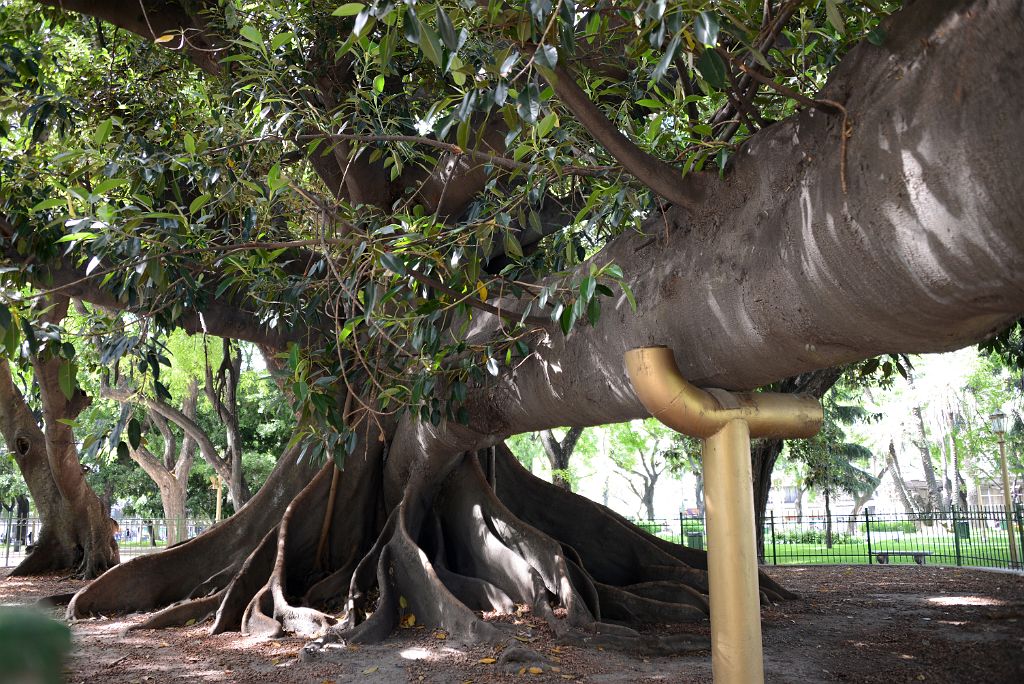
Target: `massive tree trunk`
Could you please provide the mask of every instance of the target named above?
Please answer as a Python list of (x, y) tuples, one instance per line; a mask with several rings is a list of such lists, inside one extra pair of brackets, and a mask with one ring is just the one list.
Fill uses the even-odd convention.
[[(639, 418), (645, 414), (623, 371), (622, 354), (638, 346), (670, 344), (685, 375), (698, 385), (745, 389), (884, 352), (947, 350), (981, 338), (1006, 325), (1024, 309), (1024, 286), (1013, 269), (1024, 253), (1024, 236), (1018, 228), (1024, 200), (1016, 164), (1024, 152), (1016, 94), (1024, 85), (1018, 47), (1024, 42), (1019, 3), (915, 3), (889, 25), (885, 47), (862, 45), (848, 55), (821, 96), (843, 103), (854, 131), (845, 144), (842, 118), (809, 110), (765, 129), (743, 147), (710, 204), (697, 210), (670, 208), (649, 225), (648, 235), (625, 234), (595, 258), (599, 264), (612, 259), (622, 268), (641, 305), (635, 315), (624, 299), (605, 309), (597, 326), (531, 339), (532, 354), (512, 371), (470, 391), (468, 425), (431, 425), (406, 418), (379, 435), (364, 426), (357, 453), (349, 457), (334, 496), (345, 505), (329, 506), (333, 465), (323, 470), (283, 509), (307, 473), (284, 454), (274, 478), (240, 513), (204, 535), (163, 553), (117, 567), (78, 594), (68, 609), (72, 616), (164, 607), (146, 625), (171, 624), (216, 613), (213, 630), (239, 629), (253, 634), (322, 634), (320, 642), (378, 640), (391, 633), (406, 612), (462, 641), (495, 638), (503, 627), (482, 620), (478, 611), (505, 610), (524, 602), (563, 638), (659, 650), (707, 646), (703, 640), (640, 638), (631, 625), (701, 619), (707, 614), (706, 555), (644, 534), (602, 507), (529, 476), (499, 444), (506, 435), (563, 425), (584, 426)], [(497, 444), (498, 455), (492, 489), (473, 454)], [(470, 328), (470, 341), (490, 340), (498, 323), (483, 315)], [(787, 593), (762, 576), (765, 597), (781, 598)], [(316, 550), (327, 517), (330, 531), (322, 554)]]

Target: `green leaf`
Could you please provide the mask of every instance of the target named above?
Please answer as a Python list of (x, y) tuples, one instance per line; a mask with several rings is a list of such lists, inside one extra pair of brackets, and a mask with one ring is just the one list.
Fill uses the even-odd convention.
[(374, 78), (373, 84), (373, 88), (375, 92), (379, 93), (383, 92), (385, 85), (385, 79), (383, 75), (379, 75)]
[(62, 361), (58, 371), (58, 383), (62, 392), (69, 402), (73, 398), (75, 387), (75, 379), (76, 371), (75, 364), (70, 361)]
[(458, 36), (450, 19), (442, 7), (438, 3), (436, 13), (437, 23), (441, 38), (445, 46), (449, 52), (455, 52), (458, 48)]
[(53, 198), (44, 200), (33, 207), (30, 211), (30, 213), (36, 213), (61, 206), (66, 204), (66, 200), (63, 198)]
[(587, 315), (591, 326), (596, 326), (600, 317), (601, 309), (600, 298), (594, 298), (589, 301), (587, 309)]
[(630, 305), (632, 312), (636, 314), (637, 308), (637, 303), (634, 294), (631, 289), (629, 285), (624, 282), (620, 282), (619, 284)]
[(137, 450), (141, 444), (141, 426), (138, 420), (133, 418), (128, 422), (127, 430), (129, 442), (132, 448)]
[(719, 90), (725, 87), (726, 83), (726, 66), (721, 56), (712, 50), (706, 48), (697, 60), (696, 65), (702, 76), (709, 86)]
[(96, 146), (101, 146), (106, 142), (112, 130), (113, 120), (109, 118), (99, 124), (93, 136), (93, 141)]
[(190, 214), (195, 214), (204, 206), (209, 202), (212, 197), (211, 193), (205, 193), (197, 197), (190, 203), (189, 210)]
[(652, 73), (651, 80), (656, 82), (662, 79), (667, 72), (673, 61), (680, 44), (681, 38), (681, 34), (677, 33), (672, 39), (666, 48), (665, 52)]
[(497, 376), (499, 373), (499, 368), (496, 360), (492, 357), (488, 357), (486, 364), (486, 368), (489, 373), (493, 376)]
[(504, 232), (504, 250), (506, 255), (514, 259), (521, 259), (523, 256), (523, 250), (517, 238), (509, 229)]
[(271, 51), (275, 51), (282, 46), (292, 41), (295, 36), (295, 34), (291, 32), (285, 32), (275, 36), (271, 42)]
[(438, 34), (428, 25), (424, 24), (420, 24), (420, 32), (419, 45), (421, 50), (428, 59), (438, 67), (442, 67), (442, 52), (441, 43)]
[(846, 26), (838, 5), (838, 0), (826, 0), (826, 14), (829, 21), (840, 35), (844, 35), (846, 30)]
[(90, 232), (77, 232), (69, 234), (63, 236), (56, 241), (56, 243), (60, 243), (76, 241), (86, 241), (93, 240), (99, 237), (98, 234)]
[(126, 186), (130, 184), (128, 180), (123, 178), (111, 178), (113, 179), (108, 179), (98, 184), (92, 191), (94, 195), (101, 195), (119, 186)]
[(190, 133), (185, 133), (183, 140), (185, 149), (189, 154), (194, 154), (196, 150), (196, 146), (195, 139)]
[(264, 39), (260, 31), (251, 25), (245, 25), (239, 30), (240, 35), (255, 46), (262, 50), (264, 45)]
[(538, 138), (544, 138), (548, 135), (558, 122), (558, 118), (556, 112), (549, 112), (539, 123), (537, 127)]
[(401, 257), (391, 252), (386, 252), (381, 255), (380, 260), (384, 267), (400, 276), (404, 276), (407, 272), (405, 264)]
[(708, 47), (713, 47), (717, 45), (719, 30), (719, 23), (716, 16), (712, 12), (703, 11), (697, 17), (694, 24), (694, 32), (698, 41)]
[(347, 3), (340, 6), (332, 12), (332, 16), (339, 17), (355, 16), (365, 8), (365, 3), (354, 2), (352, 3)]
[(130, 457), (128, 446), (124, 441), (119, 441), (116, 449), (118, 458), (122, 460), (129, 459)]
[(874, 28), (867, 33), (867, 40), (872, 44), (878, 46), (882, 46), (886, 37), (886, 32), (880, 26)]
[(558, 61), (558, 54), (557, 50), (554, 46), (546, 45), (541, 45), (535, 50), (534, 59), (538, 66), (553, 70), (556, 66)]

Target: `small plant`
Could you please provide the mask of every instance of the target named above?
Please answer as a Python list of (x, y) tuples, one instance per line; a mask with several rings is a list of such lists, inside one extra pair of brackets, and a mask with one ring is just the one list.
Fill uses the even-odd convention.
[[(907, 520), (903, 521), (882, 521), (869, 523), (871, 532), (900, 532), (908, 534), (912, 534), (917, 531), (916, 524), (912, 521)], [(867, 533), (867, 523), (860, 523), (859, 528), (862, 533)]]
[[(820, 530), (797, 530), (777, 534), (775, 538), (776, 543), (791, 544), (826, 544), (826, 535), (824, 531)], [(834, 532), (832, 536), (832, 541), (833, 545), (859, 543), (860, 539), (853, 535), (846, 533)]]
[(44, 684), (58, 684), (63, 681), (62, 672), (64, 658), (71, 649), (71, 635), (68, 627), (37, 612), (21, 608), (1, 608), (0, 613), (0, 678), (4, 681), (29, 682)]

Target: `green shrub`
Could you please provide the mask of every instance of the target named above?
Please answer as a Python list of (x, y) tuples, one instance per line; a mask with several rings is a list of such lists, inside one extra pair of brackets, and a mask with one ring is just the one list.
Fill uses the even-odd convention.
[(67, 626), (30, 609), (2, 607), (0, 611), (0, 681), (38, 682), (44, 684), (59, 684), (63, 681), (62, 672), (64, 658), (71, 650), (71, 634)]
[[(907, 520), (903, 521), (880, 521), (876, 522), (872, 521), (869, 528), (873, 532), (900, 532), (908, 534), (912, 534), (917, 531), (916, 524), (912, 521)], [(860, 523), (859, 529), (862, 534), (867, 532), (867, 523)]]
[[(810, 530), (798, 530), (780, 533), (775, 536), (776, 543), (789, 544), (826, 544), (826, 535), (824, 530)], [(832, 536), (834, 545), (858, 543), (860, 539), (847, 533), (839, 532), (833, 532)]]

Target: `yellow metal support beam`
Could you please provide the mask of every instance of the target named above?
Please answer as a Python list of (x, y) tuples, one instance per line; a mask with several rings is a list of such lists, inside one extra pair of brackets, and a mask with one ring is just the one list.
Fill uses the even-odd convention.
[(749, 440), (754, 437), (798, 438), (816, 435), (823, 418), (821, 403), (813, 396), (766, 393), (736, 393), (713, 389), (704, 391), (690, 384), (681, 375), (671, 350), (663, 346), (630, 350), (625, 356), (627, 370), (637, 395), (651, 415), (678, 432), (703, 439), (704, 488), (708, 546), (709, 595), (711, 616), (713, 674), (716, 684), (756, 684), (764, 681), (755, 527)]

